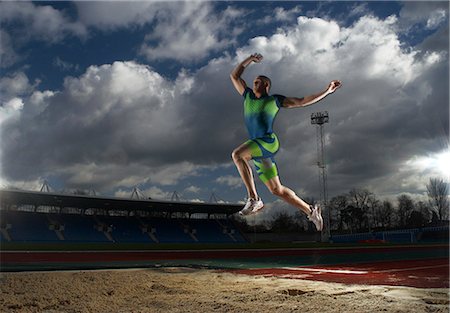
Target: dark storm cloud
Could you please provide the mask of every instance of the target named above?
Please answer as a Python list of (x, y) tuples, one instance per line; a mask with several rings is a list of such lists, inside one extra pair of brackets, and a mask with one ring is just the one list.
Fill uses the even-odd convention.
[[(40, 104), (44, 109), (31, 111), (31, 100), (25, 102), (23, 110), (18, 119), (6, 120), (2, 125), (2, 155), (3, 175), (13, 180), (29, 179), (57, 173), (73, 184), (88, 183), (102, 185), (121, 180), (126, 171), (131, 178), (129, 184), (146, 181), (148, 176), (159, 177), (159, 183), (170, 183), (179, 175), (194, 174), (195, 170), (203, 165), (212, 165), (229, 162), (232, 146), (238, 143), (236, 133), (241, 133), (239, 137), (244, 138), (240, 106), (235, 110), (229, 107), (239, 99), (230, 100), (232, 92), (228, 76), (221, 73), (230, 70), (228, 63), (223, 65), (223, 72), (199, 74), (194, 78), (181, 76), (174, 82), (169, 82), (148, 67), (131, 62), (117, 62), (111, 65), (92, 66), (79, 78), (67, 78), (62, 91), (51, 95)], [(173, 173), (166, 168), (174, 168)]]

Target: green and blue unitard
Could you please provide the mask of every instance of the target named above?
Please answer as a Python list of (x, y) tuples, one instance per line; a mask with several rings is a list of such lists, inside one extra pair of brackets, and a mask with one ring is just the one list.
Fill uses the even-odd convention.
[(277, 176), (278, 172), (274, 157), (279, 149), (279, 142), (277, 137), (273, 130), (273, 123), (285, 97), (280, 95), (267, 95), (257, 99), (251, 88), (246, 88), (243, 94), (244, 100), (244, 111), (245, 123), (251, 139), (245, 142), (250, 148), (253, 161), (256, 167), (257, 173), (261, 180), (265, 183), (272, 178)]

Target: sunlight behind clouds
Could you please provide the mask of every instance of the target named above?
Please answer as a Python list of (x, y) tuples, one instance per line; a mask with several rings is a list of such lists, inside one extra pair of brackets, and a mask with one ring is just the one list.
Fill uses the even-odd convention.
[(444, 150), (444, 151), (434, 154), (427, 156), (414, 157), (406, 162), (406, 164), (417, 168), (418, 171), (427, 173), (431, 176), (436, 177), (440, 177), (448, 180), (450, 176), (450, 150)]

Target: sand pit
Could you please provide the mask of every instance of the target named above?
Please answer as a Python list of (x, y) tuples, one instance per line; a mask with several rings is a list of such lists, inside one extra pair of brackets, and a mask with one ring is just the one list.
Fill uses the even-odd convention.
[(249, 312), (407, 312), (449, 312), (449, 298), (448, 289), (421, 289), (405, 287), (353, 285), (302, 280), (239, 275), (203, 269), (177, 268), (152, 269), (54, 272), (16, 273), (0, 273), (1, 285), (0, 312), (90, 312), (94, 313), (111, 312)]

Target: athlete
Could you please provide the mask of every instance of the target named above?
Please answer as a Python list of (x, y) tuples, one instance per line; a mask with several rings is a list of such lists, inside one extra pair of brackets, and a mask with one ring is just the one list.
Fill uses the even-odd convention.
[(248, 161), (253, 160), (258, 176), (272, 193), (306, 214), (308, 219), (313, 222), (317, 230), (321, 231), (323, 227), (323, 220), (321, 214), (321, 209), (318, 204), (312, 205), (307, 203), (296, 195), (294, 191), (281, 184), (274, 156), (279, 149), (279, 141), (273, 130), (273, 122), (280, 108), (293, 108), (309, 106), (321, 100), (341, 87), (341, 82), (337, 80), (331, 81), (327, 88), (321, 92), (303, 98), (287, 97), (279, 95), (269, 95), (271, 81), (268, 77), (260, 75), (254, 79), (252, 88), (247, 87), (246, 83), (241, 77), (246, 67), (253, 63), (259, 63), (264, 57), (260, 54), (256, 53), (249, 56), (234, 68), (230, 75), (231, 80), (238, 93), (244, 97), (244, 114), (246, 126), (251, 139), (243, 143), (232, 152), (232, 157), (247, 190), (248, 196), (245, 206), (239, 213), (243, 215), (255, 214), (262, 209), (264, 205), (256, 190), (251, 167)]

